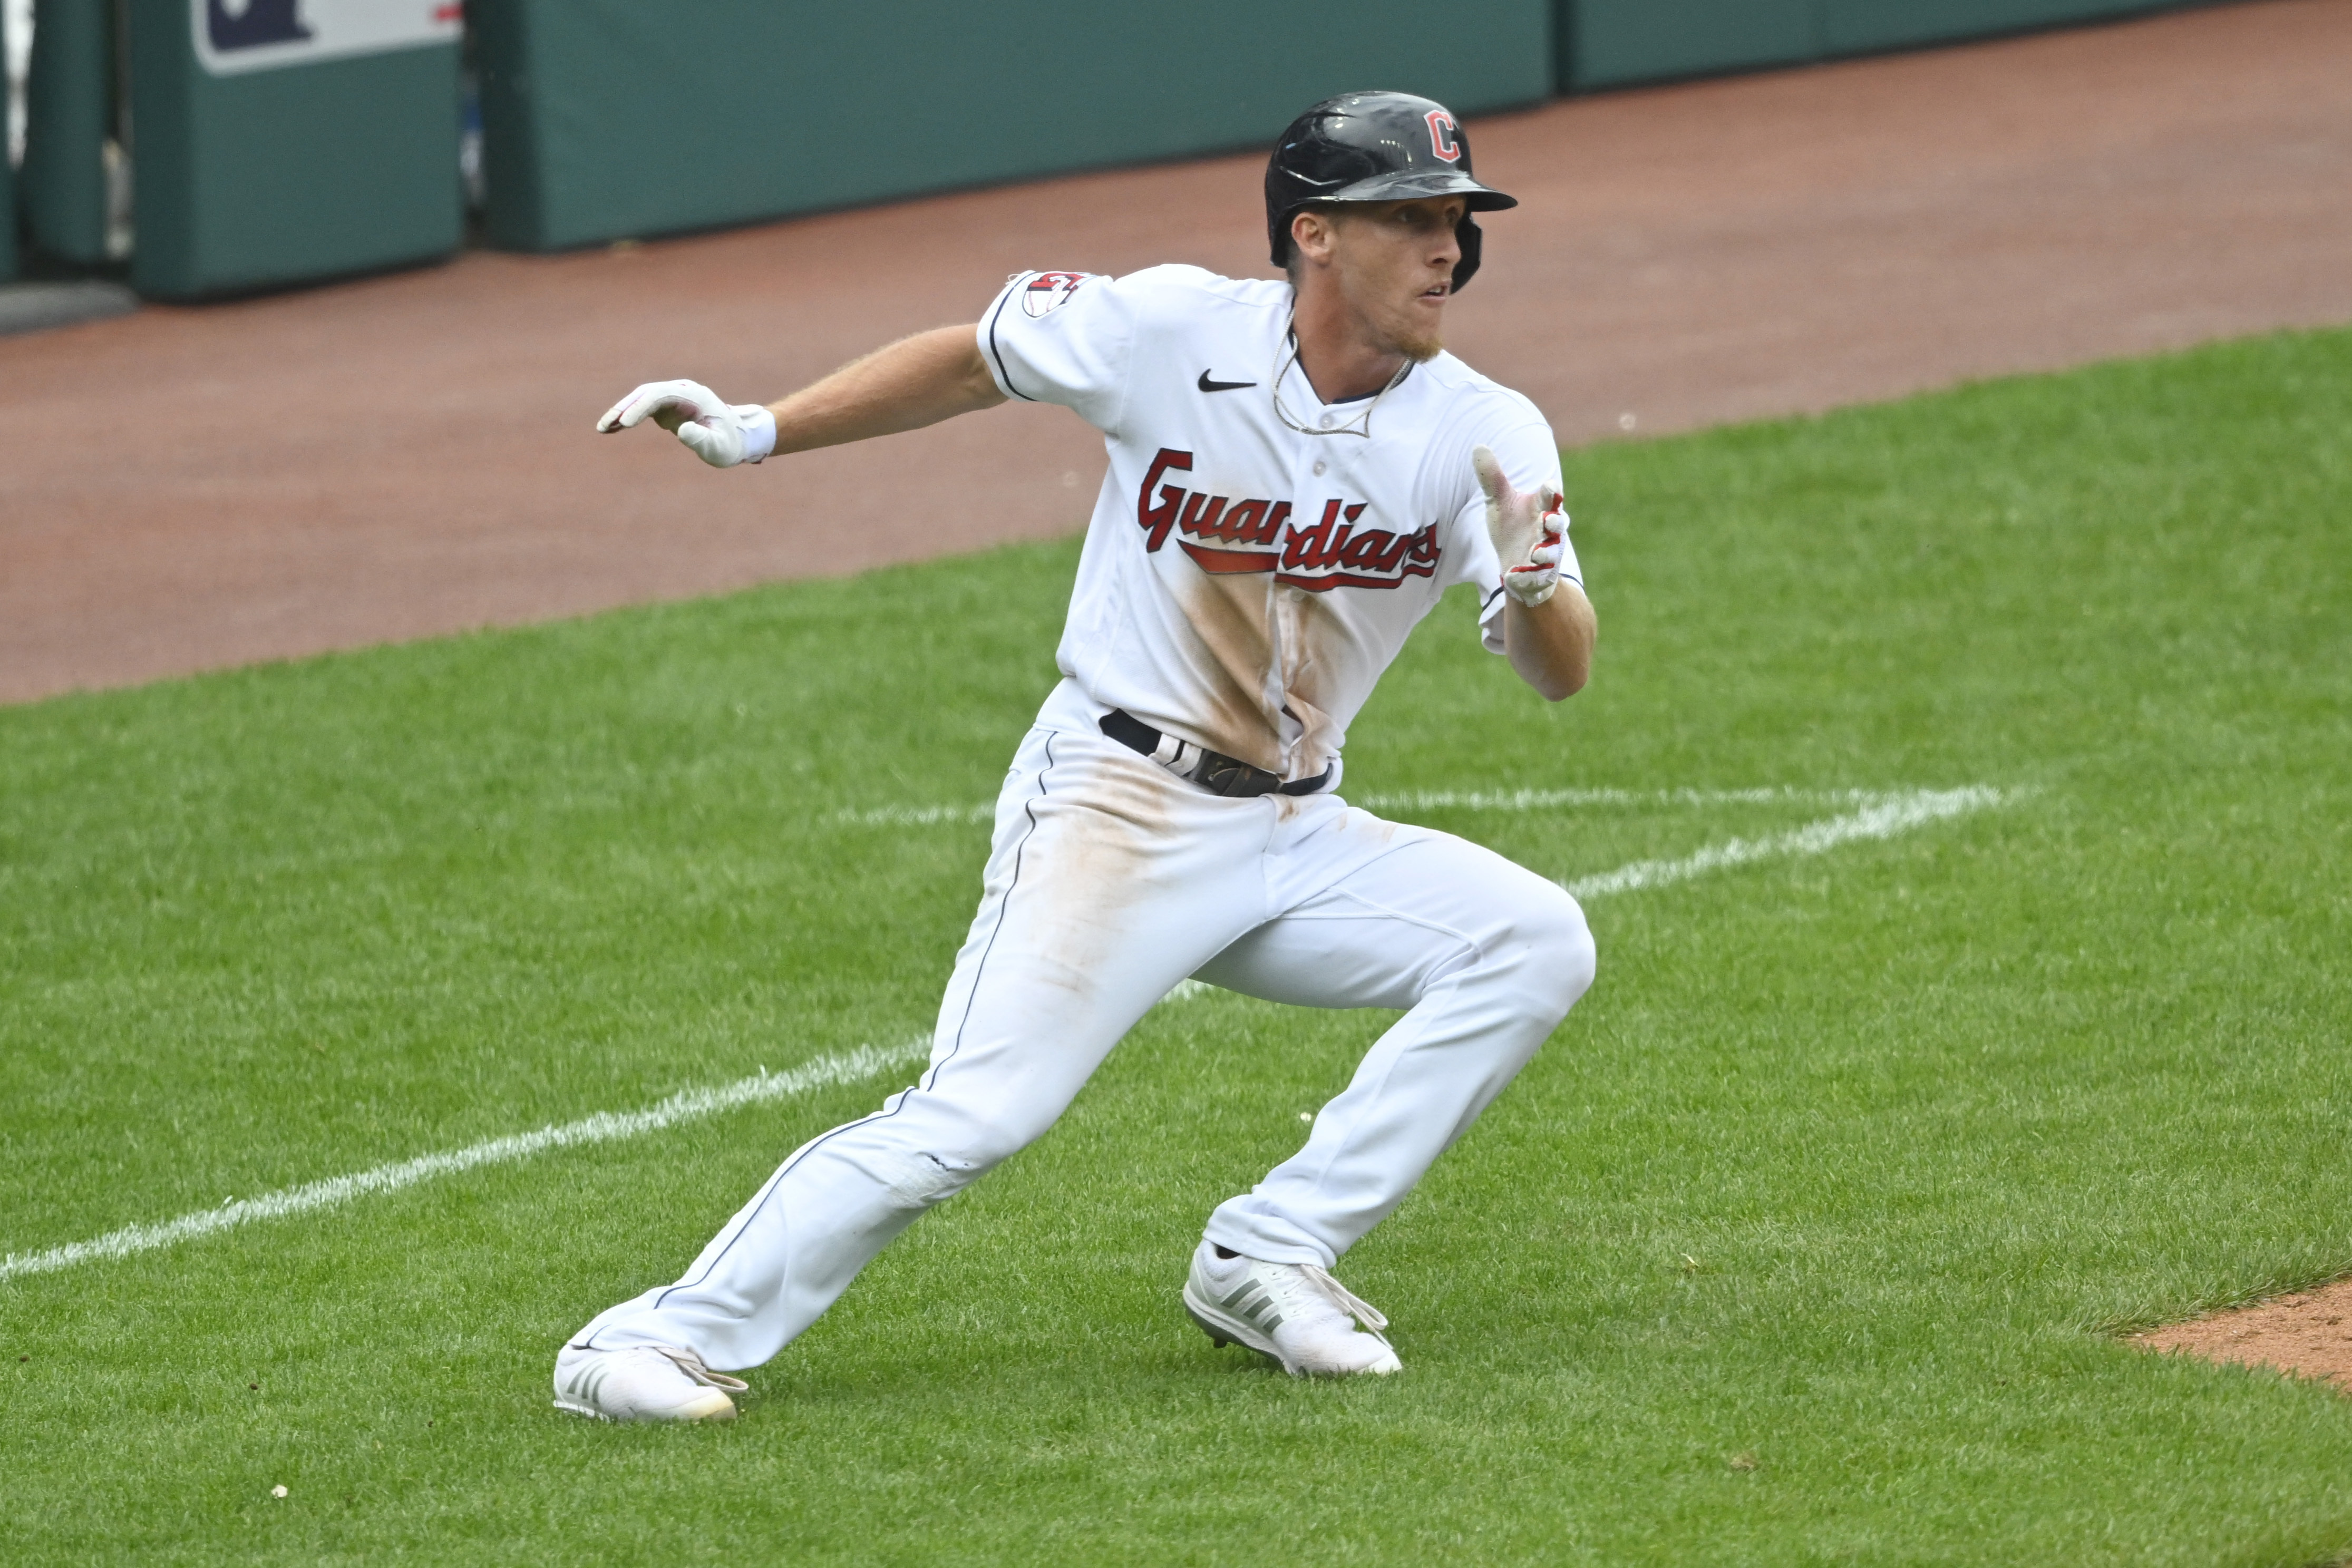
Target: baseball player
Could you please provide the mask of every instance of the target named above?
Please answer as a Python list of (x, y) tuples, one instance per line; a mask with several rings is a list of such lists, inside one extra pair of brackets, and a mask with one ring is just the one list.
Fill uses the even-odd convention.
[(1557, 444), (1537, 408), (1441, 350), (1444, 308), (1478, 268), (1481, 234), (1471, 214), (1517, 204), (1474, 178), (1467, 138), (1441, 104), (1397, 92), (1357, 92), (1318, 103), (1283, 133), (1265, 178), (1270, 245), (1286, 281), (1232, 279), (1178, 265), (1114, 277), (1064, 270), (1015, 275), (975, 324), (908, 337), (772, 405), (731, 405), (689, 381), (639, 386), (599, 422), (607, 433), (653, 421), (719, 468), (917, 427), (1013, 399), (1064, 403), (1103, 433), (1108, 456), (1057, 655), (1062, 678), (1018, 747), (997, 805), (982, 902), (947, 986), (927, 1071), (877, 1110), (796, 1149), (676, 1281), (604, 1312), (561, 1350), (553, 1376), (559, 1407), (613, 1419), (730, 1417), (736, 1371), (765, 1363), (814, 1321), (895, 1234), (1045, 1132), (1129, 1028), (1186, 977), (1285, 1004), (1402, 1009), (1290, 1158), (1210, 1214), (1181, 1299), (1213, 1340), (1260, 1351), (1295, 1375), (1396, 1372), (1384, 1317), (1330, 1273), (1511, 1080), (1591, 982), (1595, 951), (1580, 907), (1561, 888), (1483, 847), (1349, 807), (1339, 795), (1347, 729), (1412, 629), (1454, 583), (1477, 585), (1483, 642), (1548, 700), (1583, 685), (1596, 632), (1562, 512)]

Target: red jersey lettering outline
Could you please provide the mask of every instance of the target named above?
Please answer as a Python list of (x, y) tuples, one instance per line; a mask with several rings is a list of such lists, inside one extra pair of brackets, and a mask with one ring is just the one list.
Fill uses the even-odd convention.
[(1354, 526), (1369, 506), (1363, 502), (1349, 506), (1337, 499), (1327, 502), (1320, 519), (1308, 528), (1294, 530), (1284, 549), (1276, 581), (1309, 591), (1323, 592), (1338, 587), (1394, 589), (1409, 577), (1432, 577), (1442, 553), (1433, 522), (1408, 535), (1372, 528), (1358, 532)]
[(1153, 458), (1139, 493), (1137, 520), (1146, 536), (1146, 553), (1158, 552), (1172, 534), (1186, 556), (1203, 572), (1213, 575), (1273, 573), (1282, 584), (1320, 593), (1339, 587), (1393, 590), (1409, 578), (1432, 578), (1442, 553), (1435, 523), (1409, 533), (1358, 526), (1370, 504), (1328, 498), (1311, 527), (1288, 527), (1293, 503), (1259, 498), (1234, 499), (1162, 482), (1171, 473), (1190, 473), (1195, 465), (1193, 453), (1164, 447)]
[(1159, 505), (1153, 505), (1151, 492), (1168, 470), (1190, 471), (1193, 465), (1192, 453), (1161, 447), (1149, 467), (1139, 496), (1138, 521), (1148, 536), (1147, 553), (1159, 551), (1162, 547), (1187, 493), (1181, 486), (1163, 486)]

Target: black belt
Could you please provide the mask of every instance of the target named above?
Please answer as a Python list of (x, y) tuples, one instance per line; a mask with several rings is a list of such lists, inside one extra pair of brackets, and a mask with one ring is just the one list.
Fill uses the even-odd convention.
[(1336, 764), (1315, 778), (1285, 782), (1278, 775), (1160, 731), (1116, 707), (1102, 716), (1098, 726), (1103, 734), (1220, 797), (1254, 798), (1275, 793), (1296, 796), (1316, 793), (1330, 780)]

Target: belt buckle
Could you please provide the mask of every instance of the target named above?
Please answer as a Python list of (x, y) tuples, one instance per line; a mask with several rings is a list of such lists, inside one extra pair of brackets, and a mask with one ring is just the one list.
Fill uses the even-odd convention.
[(1204, 750), (1201, 760), (1190, 776), (1192, 781), (1221, 798), (1255, 798), (1274, 791), (1281, 782), (1276, 776), (1234, 758)]
[(1255, 799), (1287, 789), (1279, 776), (1238, 759), (1193, 744), (1150, 726), (1120, 709), (1112, 709), (1098, 720), (1098, 728), (1107, 736), (1175, 775), (1220, 798)]

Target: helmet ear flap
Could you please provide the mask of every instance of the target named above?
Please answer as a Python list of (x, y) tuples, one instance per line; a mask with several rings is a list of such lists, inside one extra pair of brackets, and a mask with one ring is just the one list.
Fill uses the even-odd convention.
[(1456, 235), (1460, 255), (1452, 273), (1451, 292), (1458, 293), (1477, 271), (1482, 260), (1483, 233), (1477, 225), (1466, 212), (1456, 225)]

